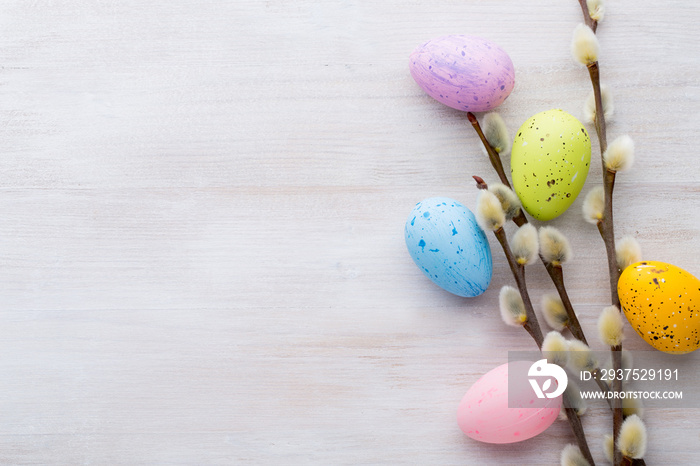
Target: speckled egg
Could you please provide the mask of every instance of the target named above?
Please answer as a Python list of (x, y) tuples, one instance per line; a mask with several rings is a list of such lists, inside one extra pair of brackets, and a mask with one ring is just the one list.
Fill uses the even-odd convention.
[(405, 226), (405, 242), (412, 259), (428, 278), (445, 290), (462, 297), (472, 297), (482, 294), (488, 287), (492, 274), (492, 259), (489, 244), (484, 233), (478, 225), (472, 212), (460, 203), (452, 199), (443, 197), (428, 198), (417, 204), (409, 216)]
[(438, 101), (450, 107), (464, 111), (479, 112), (490, 111), (504, 102), (514, 88), (514, 67), (508, 54), (496, 44), (480, 37), (464, 35), (448, 35), (431, 40), (416, 48), (410, 56), (409, 69), (414, 79), (425, 92)]
[(550, 220), (562, 214), (574, 201), (580, 192), (586, 180), (589, 168), (591, 155), (591, 141), (584, 127), (576, 118), (560, 109), (553, 109), (534, 115), (521, 126), (514, 139), (511, 156), (511, 170), (514, 189), (521, 201), (525, 210), (535, 218), (544, 221)]
[(654, 261), (645, 261), (630, 265), (622, 273), (618, 282), (618, 293), (624, 313), (631, 325), (643, 339), (655, 348), (663, 352), (681, 354), (694, 351), (700, 347), (700, 280), (679, 267), (666, 263)]
[[(483, 442), (501, 444), (519, 442), (533, 437), (543, 432), (556, 420), (561, 408), (562, 396), (539, 400), (527, 380), (527, 372), (534, 362), (526, 361), (518, 361), (501, 365), (482, 376), (465, 394), (458, 408), (458, 424), (462, 431), (471, 438)], [(517, 379), (522, 378), (522, 383), (512, 384), (509, 388), (509, 372), (518, 373)], [(518, 388), (511, 393), (508, 391), (514, 385)]]

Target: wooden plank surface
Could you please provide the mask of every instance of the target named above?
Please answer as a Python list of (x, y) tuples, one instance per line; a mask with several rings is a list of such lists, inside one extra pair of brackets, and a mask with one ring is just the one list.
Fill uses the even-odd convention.
[[(568, 41), (582, 14), (576, 1), (251, 1), (174, 0), (170, 2), (9, 0), (0, 5), (0, 329), (0, 464), (558, 464), (559, 451), (573, 437), (562, 421), (537, 438), (507, 447), (481, 444), (464, 437), (455, 423), (456, 407), (465, 391), (481, 374), (507, 361), (507, 350), (533, 348), (528, 336), (501, 324), (497, 309), (497, 290), (513, 281), (493, 237), (494, 279), (487, 293), (473, 300), (454, 297), (432, 285), (413, 264), (403, 243), (403, 223), (415, 203), (434, 194), (454, 197), (473, 209), (476, 197), (470, 175), (496, 180), (463, 114), (440, 105), (423, 94), (408, 74), (408, 55), (420, 42), (447, 33), (469, 33), (492, 39), (508, 51), (516, 67), (516, 89), (500, 110), (512, 132), (532, 114), (558, 106), (578, 116), (590, 85), (585, 71), (571, 61)], [(700, 165), (698, 161), (700, 102), (700, 8), (695, 1), (612, 0), (600, 30), (602, 79), (615, 91), (616, 113), (609, 135), (630, 134), (637, 143), (637, 165), (617, 179), (616, 231), (639, 237), (646, 258), (671, 262), (700, 277)], [(608, 297), (604, 249), (595, 229), (581, 220), (579, 198), (568, 212), (552, 222), (569, 236), (577, 257), (566, 269), (569, 291), (585, 330), (594, 335), (597, 315)], [(647, 464), (697, 464), (700, 453), (697, 410), (662, 410), (647, 413), (650, 441)], [(594, 409), (583, 419), (596, 460), (604, 461), (599, 443), (612, 422), (604, 409)], [(541, 267), (534, 267), (528, 278), (533, 299), (553, 289)], [(594, 144), (594, 163), (585, 190), (601, 184)], [(644, 349), (647, 345), (627, 327), (627, 348)]]

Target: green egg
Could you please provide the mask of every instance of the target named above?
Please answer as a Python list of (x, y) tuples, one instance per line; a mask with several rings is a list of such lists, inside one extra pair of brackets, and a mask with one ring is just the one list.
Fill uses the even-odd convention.
[(589, 169), (591, 154), (591, 144), (590, 139), (583, 125), (575, 117), (560, 109), (553, 109), (534, 115), (521, 126), (514, 139), (511, 156), (511, 171), (514, 189), (521, 201), (525, 210), (536, 219), (546, 221), (555, 218), (568, 209), (580, 192), (585, 182)]

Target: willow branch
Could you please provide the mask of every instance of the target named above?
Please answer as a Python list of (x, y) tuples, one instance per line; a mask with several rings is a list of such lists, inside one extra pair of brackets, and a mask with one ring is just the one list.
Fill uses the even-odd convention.
[(634, 459), (622, 456), (622, 462), (621, 460), (620, 466), (626, 466), (630, 465), (637, 466), (645, 466), (646, 464), (643, 458), (638, 459)]
[[(543, 342), (542, 333), (527, 290), (525, 279), (524, 265), (518, 264), (509, 246), (505, 232), (502, 227), (493, 232), (501, 245), (519, 289), (526, 311), (527, 320), (523, 326), (533, 339), (537, 345), (540, 350)], [(565, 412), (575, 437), (580, 450), (584, 456), (591, 465), (595, 464), (587, 442), (580, 418), (569, 402), (568, 395), (564, 394)]]
[(561, 266), (555, 266), (550, 263), (546, 263), (545, 265), (549, 274), (552, 279), (559, 294), (569, 319), (569, 323), (568, 326), (573, 336), (587, 344), (588, 344), (575, 312), (574, 311), (564, 284), (563, 271)]
[(492, 165), (496, 171), (502, 183), (512, 189), (512, 188), (505, 174), (500, 156), (490, 144), (487, 140), (482, 130), (478, 121), (473, 113), (469, 112), (468, 111), (467, 116), (482, 142), (486, 150)]
[(527, 317), (527, 321), (524, 325), (525, 328), (535, 341), (540, 350), (544, 339), (543, 338), (542, 332), (528, 293), (525, 279), (524, 266), (518, 264), (509, 246), (505, 232), (502, 227), (493, 232), (495, 235), (502, 247), (524, 303)]
[[(618, 397), (614, 397), (612, 406), (613, 410), (613, 429), (614, 449), (613, 447), (615, 464), (620, 464), (622, 458), (622, 454), (617, 448), (617, 441), (623, 420), (622, 403), (622, 399)], [(622, 345), (611, 347), (612, 366), (616, 375), (622, 366), (621, 361), (621, 355)], [(612, 388), (613, 392), (620, 393), (622, 390), (622, 379), (618, 377), (613, 377)]]
[(601, 156), (607, 148), (606, 124), (602, 101), (602, 96), (600, 82), (600, 74), (598, 61), (588, 64), (587, 67), (593, 88), (595, 105), (596, 111), (594, 121), (594, 125), (599, 139)]
[(586, 0), (579, 0), (579, 3), (582, 9), (583, 16), (584, 18), (584, 22), (594, 31), (592, 32), (596, 32), (597, 26), (597, 21), (592, 19), (590, 16), (589, 10), (588, 9)]
[[(539, 255), (540, 259), (554, 284), (569, 316), (569, 329), (574, 337), (582, 341), (587, 343), (583, 330), (578, 320), (563, 283), (563, 278), (558, 277), (556, 272), (540, 253)], [(491, 160), (492, 165), (499, 177), (502, 183), (512, 189), (505, 172), (499, 156), (485, 137), (475, 116), (471, 112), (467, 113), (469, 120), (480, 138)], [(512, 220), (519, 227), (529, 222), (521, 207), (519, 212)], [(486, 189), (486, 185), (482, 178), (474, 176), (478, 189)]]
[(565, 413), (576, 438), (579, 449), (591, 466), (596, 466), (587, 443), (580, 418), (575, 409), (567, 406), (571, 406), (571, 405), (567, 392), (563, 393), (563, 402), (565, 405)]
[[(596, 110), (594, 121), (595, 127), (599, 141), (603, 174), (604, 202), (603, 219), (597, 224), (605, 245), (609, 272), (609, 284), (612, 304), (620, 310), (620, 302), (617, 290), (617, 285), (620, 274), (617, 264), (616, 256), (613, 215), (613, 192), (616, 173), (607, 169), (604, 160), (604, 154), (607, 148), (606, 124), (602, 101), (599, 66), (597, 61), (587, 66), (593, 89)], [(620, 397), (613, 397), (613, 433), (614, 445), (617, 445), (620, 427), (622, 423), (622, 410)], [(613, 367), (615, 371), (621, 369), (621, 345), (611, 348)], [(622, 460), (622, 455), (615, 446), (614, 451), (614, 464), (619, 465)], [(612, 388), (613, 392), (619, 393), (623, 390), (620, 382), (613, 381)]]

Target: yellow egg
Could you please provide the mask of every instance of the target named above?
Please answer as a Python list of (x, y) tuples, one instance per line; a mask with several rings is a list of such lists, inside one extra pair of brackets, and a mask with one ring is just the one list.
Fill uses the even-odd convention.
[(654, 261), (644, 261), (630, 265), (622, 273), (618, 283), (618, 292), (623, 310), (631, 325), (643, 339), (655, 348), (663, 352), (679, 354), (691, 352), (700, 347), (700, 280), (684, 270), (671, 264)]

